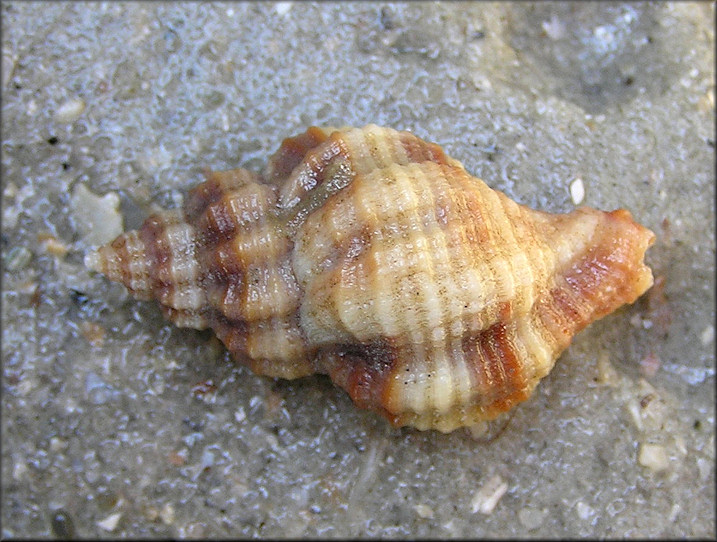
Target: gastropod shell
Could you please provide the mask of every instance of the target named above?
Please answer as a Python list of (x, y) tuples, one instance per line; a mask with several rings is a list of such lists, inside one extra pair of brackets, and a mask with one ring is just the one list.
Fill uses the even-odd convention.
[(166, 317), (177, 325), (199, 329), (212, 328), (236, 360), (251, 367), (258, 374), (291, 379), (318, 373), (328, 375), (360, 407), (376, 411), (395, 425), (447, 431), (492, 419), (527, 398), (577, 332), (624, 304), (633, 302), (652, 285), (652, 275), (642, 258), (656, 237), (622, 209), (610, 212), (581, 207), (567, 214), (548, 214), (518, 204), (470, 174), (438, 146), (406, 132), (370, 125), (363, 128), (315, 128), (285, 140), (260, 176), (244, 169), (208, 173), (205, 181), (190, 191), (182, 208), (153, 214), (138, 230), (128, 232), (86, 256), (86, 265), (125, 285), (137, 299), (156, 299)]

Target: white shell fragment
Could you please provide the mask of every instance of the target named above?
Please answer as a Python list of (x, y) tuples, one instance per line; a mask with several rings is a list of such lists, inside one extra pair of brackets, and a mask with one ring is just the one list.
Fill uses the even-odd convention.
[(123, 223), (122, 216), (119, 210), (119, 196), (115, 193), (109, 193), (103, 196), (96, 195), (83, 185), (78, 183), (74, 188), (70, 202), (73, 213), (72, 217), (76, 228), (87, 245), (96, 246), (110, 241), (122, 233), (123, 229)]
[(576, 505), (576, 511), (580, 519), (585, 520), (589, 519), (594, 513), (593, 508), (580, 500)]
[(575, 205), (579, 205), (583, 202), (585, 195), (585, 191), (584, 184), (581, 178), (575, 178), (570, 185), (570, 193), (572, 200)]
[(84, 100), (78, 98), (76, 99), (70, 99), (59, 106), (54, 115), (54, 120), (59, 123), (71, 123), (78, 119), (84, 111), (86, 105)]
[(647, 444), (642, 444), (639, 451), (638, 460), (641, 465), (646, 467), (655, 472), (666, 470), (669, 466), (669, 458), (664, 447), (660, 445), (645, 443)]
[(108, 517), (101, 521), (97, 522), (97, 526), (106, 531), (110, 532), (115, 530), (122, 516), (122, 512), (118, 512), (108, 516)]
[(291, 10), (292, 6), (292, 2), (290, 1), (280, 1), (282, 2), (277, 2), (275, 5), (275, 9), (278, 15), (283, 16), (285, 15)]
[(709, 345), (714, 339), (714, 326), (710, 324), (705, 328), (701, 334), (701, 341), (703, 346)]
[(480, 512), (483, 514), (488, 515), (492, 513), (495, 507), (507, 490), (508, 486), (499, 475), (493, 475), (476, 493), (471, 501), (472, 513)]
[(434, 513), (433, 509), (429, 506), (425, 504), (418, 504), (413, 507), (419, 517), (422, 519), (431, 519), (434, 517)]

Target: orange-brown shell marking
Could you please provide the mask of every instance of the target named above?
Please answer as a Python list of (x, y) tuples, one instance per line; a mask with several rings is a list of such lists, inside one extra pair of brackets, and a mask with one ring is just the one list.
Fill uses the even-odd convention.
[(157, 299), (166, 317), (181, 327), (212, 328), (234, 357), (260, 374), (291, 379), (317, 373), (328, 374), (359, 406), (383, 414), (392, 424), (447, 431), (493, 418), (528, 397), (578, 331), (626, 303), (632, 303), (653, 284), (651, 271), (643, 262), (644, 252), (654, 241), (654, 233), (633, 221), (628, 210), (604, 212), (582, 206), (571, 213), (555, 215), (523, 207), (468, 173), (438, 146), (406, 132), (370, 125), (360, 129), (308, 129), (304, 134), (285, 140), (261, 176), (242, 169), (212, 173), (187, 196), (183, 209), (154, 214), (136, 231), (130, 231), (86, 257), (86, 265), (125, 285), (137, 299)]

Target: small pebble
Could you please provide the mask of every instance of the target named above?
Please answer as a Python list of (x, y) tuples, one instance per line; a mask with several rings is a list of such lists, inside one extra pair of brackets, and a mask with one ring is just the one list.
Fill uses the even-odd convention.
[(416, 504), (414, 508), (418, 516), (423, 519), (431, 519), (434, 517), (434, 513), (433, 509), (429, 506), (424, 504)]
[(95, 501), (100, 512), (108, 512), (116, 508), (119, 509), (124, 502), (123, 498), (115, 492), (102, 489), (99, 489), (95, 496)]
[(70, 201), (74, 225), (87, 245), (94, 246), (108, 243), (123, 232), (123, 220), (119, 209), (120, 203), (119, 196), (115, 193), (110, 192), (103, 196), (99, 196), (93, 193), (84, 184), (77, 184), (74, 189)]
[(205, 449), (202, 454), (200, 466), (201, 465), (202, 470), (210, 467), (214, 464), (215, 458), (213, 453), (209, 449)]
[(619, 375), (611, 363), (607, 352), (603, 351), (598, 355), (597, 368), (598, 373), (597, 378), (597, 383), (613, 387), (617, 386), (619, 382)]
[(23, 461), (19, 461), (14, 464), (13, 471), (13, 479), (16, 481), (20, 481), (24, 478), (28, 471), (27, 464)]
[(711, 88), (708, 92), (703, 95), (698, 101), (698, 110), (703, 113), (709, 113), (713, 112), (715, 106), (714, 89), (715, 88)]
[(702, 481), (707, 481), (714, 468), (714, 462), (701, 457), (696, 459), (697, 467)]
[(281, 2), (277, 2), (275, 5), (275, 9), (278, 15), (282, 16), (285, 15), (291, 10), (292, 6), (292, 2), (288, 1), (283, 1)]
[(79, 326), (83, 336), (87, 342), (94, 346), (101, 346), (105, 343), (106, 332), (105, 328), (99, 324), (89, 321), (82, 321)]
[(276, 450), (280, 449), (279, 444), (279, 442), (277, 436), (272, 433), (266, 433), (265, 438), (267, 443), (272, 450)]
[(50, 450), (55, 453), (60, 452), (68, 447), (68, 443), (64, 440), (57, 437), (52, 437), (50, 440)]
[(36, 387), (36, 381), (32, 378), (24, 377), (20, 382), (17, 387), (17, 391), (21, 396), (25, 396)]
[(488, 515), (492, 513), (500, 498), (504, 495), (508, 488), (508, 486), (499, 475), (494, 475), (475, 494), (471, 502), (472, 508), (472, 512), (475, 513), (479, 511), (483, 514)]
[(594, 512), (594, 511), (590, 506), (580, 501), (576, 505), (576, 511), (580, 519), (585, 520), (589, 519)]
[(36, 281), (32, 279), (28, 279), (18, 284), (16, 288), (17, 293), (26, 294), (35, 296), (37, 293), (37, 289), (38, 285)]
[(236, 422), (239, 423), (243, 422), (246, 418), (246, 413), (243, 407), (239, 407), (239, 409), (234, 413), (234, 417)]
[(548, 512), (547, 509), (540, 510), (533, 508), (528, 507), (521, 509), (518, 513), (518, 518), (520, 522), (525, 528), (527, 530), (534, 530), (541, 526)]
[(163, 506), (159, 513), (159, 517), (164, 524), (169, 525), (173, 523), (175, 519), (175, 512), (173, 507), (169, 502)]
[(12, 182), (8, 182), (3, 190), (3, 196), (6, 204), (10, 200), (14, 199), (18, 193), (18, 189), (16, 185)]
[(641, 431), (643, 430), (643, 426), (642, 419), (640, 411), (640, 407), (638, 401), (634, 399), (632, 399), (627, 402), (626, 407), (637, 429)]
[(645, 357), (641, 359), (639, 363), (640, 371), (642, 375), (649, 378), (655, 376), (661, 365), (661, 361), (654, 352), (650, 351)]
[(681, 506), (679, 502), (674, 502), (672, 506), (669, 514), (667, 518), (667, 522), (670, 524), (674, 523), (674, 522), (677, 518), (677, 517), (681, 510)]
[(675, 435), (674, 438), (675, 446), (680, 454), (684, 456), (686, 456), (688, 452), (686, 444), (684, 439), (682, 435)]
[(158, 520), (160, 512), (159, 511), (156, 507), (149, 505), (151, 506), (147, 506), (144, 510), (144, 517), (148, 520), (153, 522)]
[(67, 253), (69, 249), (64, 243), (55, 237), (49, 234), (42, 234), (37, 237), (46, 253), (62, 259)]
[(710, 323), (703, 331), (701, 335), (701, 341), (703, 346), (709, 345), (714, 339), (714, 326)]
[(97, 526), (104, 530), (111, 532), (115, 530), (122, 516), (122, 512), (118, 512), (108, 516), (108, 517), (101, 521), (97, 522)]
[(550, 21), (543, 21), (541, 25), (545, 33), (550, 39), (554, 40), (558, 40), (562, 38), (566, 35), (566, 30), (565, 26), (555, 14), (552, 13)]
[(581, 178), (576, 178), (570, 185), (570, 193), (572, 200), (575, 205), (579, 205), (583, 202), (585, 195), (585, 191), (584, 184)]
[(443, 529), (447, 531), (448, 531), (450, 537), (455, 537), (459, 534), (459, 529), (454, 519), (452, 519), (442, 525)]
[(646, 467), (655, 472), (663, 471), (669, 467), (669, 458), (664, 447), (660, 445), (645, 443), (647, 444), (642, 444), (639, 451), (638, 460), (641, 465)]
[(75, 99), (71, 99), (65, 102), (55, 111), (54, 120), (59, 123), (71, 123), (78, 119), (85, 109), (85, 102), (81, 99), (77, 98)]
[(51, 530), (54, 536), (57, 538), (65, 540), (73, 539), (75, 536), (74, 524), (70, 515), (63, 510), (58, 510), (51, 516)]
[(486, 421), (482, 421), (475, 424), (466, 427), (466, 429), (474, 440), (480, 440), (488, 434), (489, 425)]

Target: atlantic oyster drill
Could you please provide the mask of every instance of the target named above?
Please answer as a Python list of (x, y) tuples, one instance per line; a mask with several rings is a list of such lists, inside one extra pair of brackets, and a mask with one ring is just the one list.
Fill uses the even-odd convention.
[(567, 214), (551, 214), (523, 207), (466, 172), (461, 163), (445, 155), (442, 149), (409, 133), (370, 125), (363, 128), (309, 128), (305, 133), (284, 140), (261, 176), (243, 169), (208, 173), (206, 181), (190, 191), (181, 210), (164, 211), (149, 217), (138, 231), (129, 231), (85, 258), (86, 266), (124, 284), (136, 299), (157, 299), (166, 318), (181, 327), (212, 328), (235, 359), (262, 375), (292, 379), (317, 373), (325, 374), (348, 393), (357, 406), (378, 412), (396, 426), (407, 425), (446, 432), (493, 418), (527, 398), (577, 332), (626, 303), (632, 303), (652, 285), (652, 275), (642, 258), (656, 237), (622, 209), (610, 212), (581, 207)]

